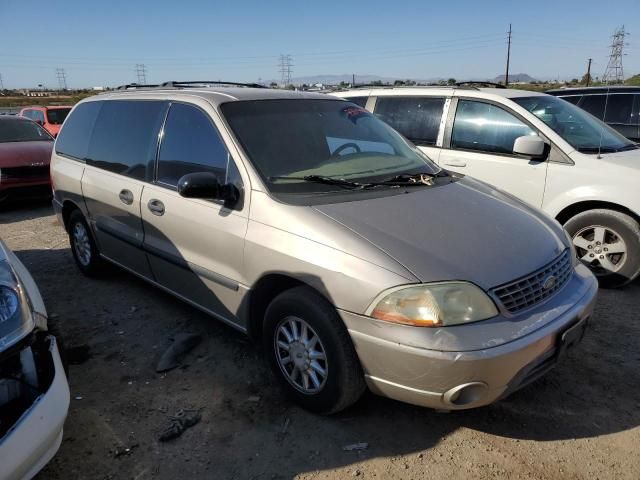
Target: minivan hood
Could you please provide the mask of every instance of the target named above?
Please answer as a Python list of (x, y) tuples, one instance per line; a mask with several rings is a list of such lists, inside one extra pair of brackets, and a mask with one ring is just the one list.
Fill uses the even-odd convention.
[(614, 165), (618, 165), (640, 170), (640, 148), (635, 150), (630, 150), (621, 152), (602, 154), (600, 160)]
[(391, 256), (423, 282), (454, 280), (470, 281), (487, 290), (530, 273), (544, 266), (560, 254), (569, 245), (561, 228), (555, 221), (507, 194), (466, 176), (459, 181), (438, 187), (413, 187), (405, 194), (366, 200), (315, 206), (314, 208), (358, 234)]

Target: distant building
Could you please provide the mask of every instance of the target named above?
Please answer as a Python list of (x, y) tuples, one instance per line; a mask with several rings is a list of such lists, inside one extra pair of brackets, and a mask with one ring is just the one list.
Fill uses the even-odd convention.
[(29, 97), (50, 97), (59, 96), (61, 92), (57, 91), (43, 90), (20, 89), (17, 94)]
[(92, 87), (92, 90), (95, 91), (104, 91), (105, 89), (105, 87), (103, 86), (96, 86)]

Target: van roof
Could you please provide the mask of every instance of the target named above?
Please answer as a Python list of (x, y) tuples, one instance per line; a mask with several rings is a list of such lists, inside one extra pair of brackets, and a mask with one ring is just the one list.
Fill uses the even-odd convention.
[(451, 95), (455, 92), (463, 92), (470, 95), (486, 97), (491, 96), (497, 96), (505, 98), (514, 98), (546, 95), (545, 93), (533, 91), (507, 88), (472, 88), (464, 86), (422, 86), (400, 87), (390, 87), (367, 87), (344, 90), (334, 93), (342, 97), (357, 96), (359, 93), (368, 96), (379, 96), (391, 93), (393, 95), (422, 95), (427, 94), (432, 96), (443, 95)]
[(223, 86), (173, 87), (154, 86), (146, 88), (122, 89), (103, 93), (90, 98), (99, 99), (164, 98), (169, 98), (173, 95), (200, 97), (215, 105), (236, 101), (282, 99), (336, 99), (323, 94), (277, 89), (231, 86), (227, 87)]

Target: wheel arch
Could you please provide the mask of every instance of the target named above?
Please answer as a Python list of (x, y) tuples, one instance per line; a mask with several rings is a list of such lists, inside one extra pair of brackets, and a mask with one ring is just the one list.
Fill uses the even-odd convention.
[(562, 209), (554, 218), (562, 225), (563, 225), (574, 216), (587, 211), (597, 209), (606, 209), (615, 211), (629, 215), (639, 223), (640, 223), (640, 215), (626, 207), (622, 205), (612, 202), (597, 200), (588, 200), (574, 203)]
[(267, 273), (260, 278), (249, 291), (247, 297), (247, 308), (246, 312), (247, 318), (247, 332), (249, 336), (254, 342), (258, 343), (262, 337), (263, 324), (265, 312), (270, 302), (278, 295), (293, 288), (303, 286), (309, 288), (333, 305), (327, 295), (311, 284), (301, 279), (285, 273)]
[(82, 209), (74, 202), (71, 200), (64, 200), (62, 208), (62, 213), (63, 225), (66, 231), (69, 232), (68, 223), (71, 215), (73, 211), (77, 209), (82, 213)]

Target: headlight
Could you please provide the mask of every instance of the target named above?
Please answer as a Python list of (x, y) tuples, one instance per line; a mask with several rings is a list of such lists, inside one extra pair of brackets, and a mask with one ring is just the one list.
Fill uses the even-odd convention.
[(498, 312), (494, 302), (478, 287), (468, 282), (444, 282), (440, 283), (403, 286), (384, 293), (375, 300), (366, 312), (371, 317), (385, 321), (407, 325), (426, 327), (438, 327), (465, 324), (487, 319), (496, 316)]
[[(29, 333), (34, 329), (34, 322), (26, 296), (22, 290), (18, 287), (17, 283), (0, 281), (0, 350), (1, 350), (25, 337)], [(0, 262), (0, 279), (8, 277), (6, 270), (2, 272), (2, 265)]]
[(19, 300), (18, 296), (15, 291), (6, 286), (0, 285), (0, 323), (7, 321), (16, 313), (19, 307)]

